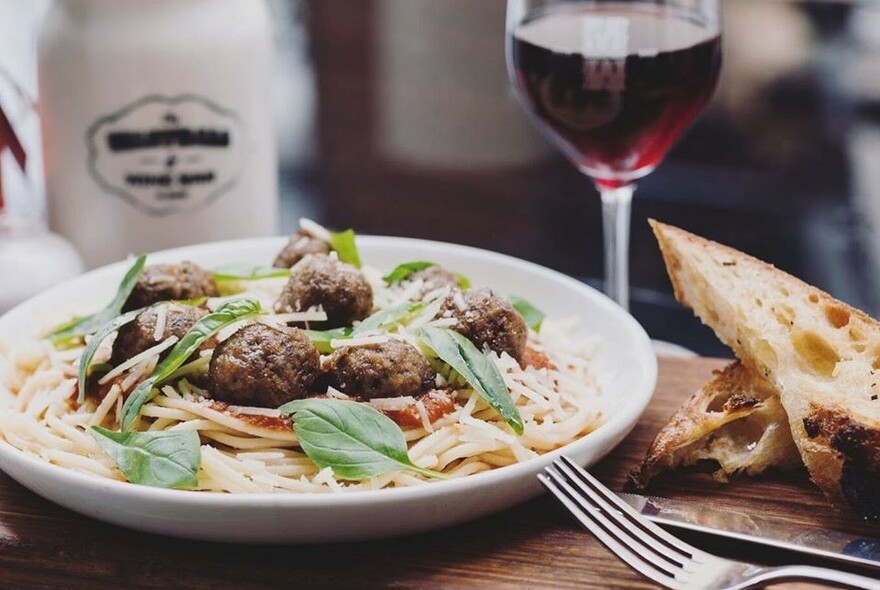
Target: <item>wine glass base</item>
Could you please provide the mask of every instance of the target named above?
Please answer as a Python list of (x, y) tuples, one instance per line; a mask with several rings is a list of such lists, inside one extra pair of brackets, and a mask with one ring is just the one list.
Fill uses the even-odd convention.
[[(673, 300), (671, 295), (661, 294), (651, 290), (639, 288), (634, 288), (630, 303), (636, 307), (635, 312), (637, 316), (658, 316), (666, 317), (674, 313), (681, 313), (681, 307)], [(697, 352), (679, 344), (664, 340), (652, 338), (651, 340), (655, 353), (658, 357), (671, 358), (693, 358), (699, 356)], [(604, 282), (601, 278), (591, 277), (576, 277), (599, 291), (603, 291)], [(717, 353), (713, 350), (709, 350), (709, 355), (723, 356), (723, 353)], [(681, 323), (680, 319), (676, 318), (674, 323)], [(690, 317), (689, 313), (685, 314)], [(666, 321), (662, 323), (670, 323)]]
[(652, 339), (651, 342), (656, 355), (659, 358), (677, 358), (684, 359), (698, 357), (697, 353), (687, 348), (677, 344), (661, 340)]

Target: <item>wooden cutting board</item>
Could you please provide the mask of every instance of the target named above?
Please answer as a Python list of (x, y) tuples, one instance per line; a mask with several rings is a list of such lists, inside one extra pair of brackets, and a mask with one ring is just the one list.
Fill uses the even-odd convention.
[[(547, 496), (476, 522), (431, 533), (387, 541), (326, 546), (245, 546), (186, 541), (138, 533), (82, 517), (46, 502), (0, 473), (0, 589), (73, 589), (180, 588), (217, 590), (247, 588), (379, 587), (582, 588), (654, 588), (610, 554)], [(850, 516), (833, 513), (803, 472), (739, 480), (723, 486), (699, 475), (666, 477), (651, 493), (851, 532), (880, 536), (880, 526), (871, 527)], [(657, 393), (643, 418), (625, 442), (593, 470), (613, 489), (622, 490), (628, 473), (638, 465), (651, 439), (681, 402), (725, 362), (717, 359), (661, 360)], [(716, 553), (770, 563), (803, 562), (808, 560), (764, 549), (691, 535), (686, 539)], [(813, 588), (817, 586), (791, 584), (777, 588)]]

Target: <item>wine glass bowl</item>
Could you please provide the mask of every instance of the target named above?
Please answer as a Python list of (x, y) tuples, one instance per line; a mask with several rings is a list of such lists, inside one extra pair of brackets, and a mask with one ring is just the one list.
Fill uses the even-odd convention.
[(626, 308), (628, 301), (627, 262), (629, 207), (635, 180), (651, 172), (707, 103), (717, 82), (721, 60), (721, 47), (717, 0), (604, 1), (600, 0), (509, 0), (507, 30), (508, 70), (517, 95), (534, 122), (577, 168), (592, 179), (602, 195), (606, 258), (606, 292)]

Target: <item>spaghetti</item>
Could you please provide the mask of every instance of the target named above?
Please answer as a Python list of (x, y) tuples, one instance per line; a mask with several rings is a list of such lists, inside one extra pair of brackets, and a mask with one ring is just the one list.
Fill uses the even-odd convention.
[[(566, 445), (595, 429), (603, 421), (599, 406), (600, 393), (589, 364), (595, 342), (573, 335), (570, 322), (546, 319), (538, 332), (530, 331), (523, 366), (506, 353), (484, 352), (498, 369), (523, 420), (524, 430), (520, 436), (457, 374), (446, 366), (438, 371), (436, 390), (420, 399), (384, 398), (367, 402), (400, 424), (414, 464), (458, 478), (517, 463)], [(197, 431), (202, 446), (197, 490), (232, 493), (297, 492), (337, 492), (425, 484), (426, 478), (409, 471), (390, 472), (360, 481), (337, 480), (330, 468), (320, 469), (301, 450), (289, 418), (272, 409), (236, 406), (210, 399), (210, 393), (194, 384), (191, 373), (205, 367), (211, 354), (210, 349), (179, 371), (177, 378), (161, 386), (155, 396), (143, 406), (136, 428), (141, 431)], [(105, 373), (95, 391), (81, 404), (77, 403), (77, 373), (81, 348), (57, 351), (48, 340), (37, 340), (0, 358), (0, 434), (10, 445), (53, 464), (102, 477), (124, 480), (124, 476), (87, 430), (94, 424), (117, 430), (125, 397), (155, 369), (161, 352), (175, 343), (170, 337)], [(385, 337), (415, 343), (414, 331), (428, 326), (447, 327), (450, 320), (439, 314), (441, 293), (426, 296), (422, 310), (392, 334), (372, 335), (331, 343), (336, 346), (359, 346)], [(383, 310), (413, 299), (422, 286), (410, 282), (387, 287), (375, 269), (363, 269), (374, 290), (376, 310)], [(277, 296), (284, 283), (275, 278), (249, 282), (243, 295), (269, 302)], [(100, 345), (94, 361), (109, 360), (112, 339)], [(282, 323), (290, 319), (278, 313), (247, 322)], [(229, 337), (241, 324), (218, 333), (218, 342)], [(344, 399), (348, 396), (331, 388), (326, 396)], [(207, 303), (212, 308), (225, 298), (214, 298)]]

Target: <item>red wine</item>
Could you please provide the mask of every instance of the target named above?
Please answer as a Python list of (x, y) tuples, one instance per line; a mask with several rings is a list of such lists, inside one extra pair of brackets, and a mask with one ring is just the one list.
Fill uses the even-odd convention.
[(515, 31), (510, 54), (521, 96), (539, 124), (577, 166), (601, 185), (620, 186), (653, 170), (688, 124), (696, 117), (709, 99), (717, 81), (721, 59), (720, 37), (717, 33), (661, 7), (644, 4), (609, 4), (550, 10), (522, 23)]

